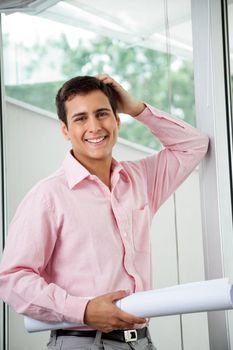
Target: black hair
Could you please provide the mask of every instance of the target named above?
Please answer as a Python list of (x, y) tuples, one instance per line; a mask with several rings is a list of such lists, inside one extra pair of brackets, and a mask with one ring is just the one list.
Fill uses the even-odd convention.
[(93, 91), (99, 90), (103, 92), (108, 98), (114, 114), (116, 117), (118, 95), (116, 91), (112, 88), (110, 84), (105, 84), (100, 80), (94, 77), (90, 76), (77, 76), (65, 82), (62, 87), (58, 91), (56, 97), (56, 106), (57, 110), (58, 118), (62, 121), (67, 125), (67, 117), (66, 113), (65, 102), (71, 98), (76, 95), (85, 95)]

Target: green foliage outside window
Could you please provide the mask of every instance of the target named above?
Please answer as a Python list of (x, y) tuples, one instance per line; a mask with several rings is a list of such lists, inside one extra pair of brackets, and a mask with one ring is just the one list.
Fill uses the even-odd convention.
[[(167, 54), (138, 46), (128, 47), (126, 43), (104, 37), (97, 37), (87, 43), (82, 40), (78, 40), (76, 46), (71, 46), (66, 36), (62, 34), (59, 40), (49, 40), (42, 48), (39, 44), (35, 44), (32, 48), (20, 47), (21, 51), (30, 58), (25, 68), (26, 74), (29, 78), (45, 64), (50, 65), (56, 65), (64, 78), (62, 81), (27, 84), (10, 86), (6, 86), (6, 91), (7, 95), (20, 100), (50, 111), (55, 112), (54, 98), (57, 91), (64, 81), (76, 75), (95, 75), (102, 72), (110, 74), (123, 84), (132, 95), (158, 108), (168, 112), (194, 125), (195, 124), (194, 111), (194, 94), (193, 71), (191, 62), (179, 59), (173, 56), (170, 57), (171, 69), (168, 75)], [(150, 134), (145, 128), (138, 123), (127, 119), (127, 122), (122, 124), (120, 132), (120, 136), (137, 143), (153, 148), (158, 149), (159, 143)], [(46, 57), (53, 55), (53, 60), (49, 62)]]

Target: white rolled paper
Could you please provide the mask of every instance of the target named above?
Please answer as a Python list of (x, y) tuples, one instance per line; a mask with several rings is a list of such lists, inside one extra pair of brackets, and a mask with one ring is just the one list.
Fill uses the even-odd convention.
[(151, 317), (190, 313), (219, 310), (224, 310), (233, 308), (233, 303), (232, 296), (233, 298), (232, 286), (227, 279), (221, 279), (217, 280), (212, 280), (208, 281), (191, 283), (155, 290), (136, 293), (118, 301), (118, 306), (123, 310), (141, 317)]
[(37, 320), (34, 319), (27, 316), (25, 316), (24, 319), (24, 324), (26, 329), (29, 333), (45, 331), (60, 329), (75, 328), (79, 327), (83, 327), (83, 324), (73, 323), (68, 322), (50, 323)]
[[(232, 309), (233, 307), (233, 287), (227, 278), (220, 279), (183, 284), (171, 287), (135, 293), (117, 301), (116, 304), (119, 308), (127, 312), (138, 316), (147, 318), (170, 315), (201, 312)], [(84, 326), (79, 324), (66, 322), (58, 323), (45, 323), (25, 316), (25, 326), (28, 332), (35, 332), (58, 329), (74, 328)]]

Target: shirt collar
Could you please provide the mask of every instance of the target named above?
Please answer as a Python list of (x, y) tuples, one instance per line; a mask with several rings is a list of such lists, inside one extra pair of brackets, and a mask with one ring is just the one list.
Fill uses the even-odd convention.
[(119, 162), (113, 158), (112, 157), (111, 173), (114, 174), (112, 173), (116, 174), (118, 172), (127, 182), (129, 179), (129, 178), (128, 174), (124, 168), (122, 164), (122, 163)]
[(69, 188), (71, 189), (77, 184), (90, 175), (89, 171), (72, 155), (72, 151), (70, 150), (67, 154), (63, 162), (63, 166), (66, 176), (68, 183)]
[[(72, 189), (72, 188), (83, 180), (91, 175), (89, 171), (72, 155), (72, 151), (70, 150), (67, 154), (63, 162), (63, 168), (65, 172), (68, 183), (69, 188)], [(129, 179), (128, 175), (124, 168), (123, 168), (122, 164), (113, 158), (112, 161), (111, 169), (111, 173), (112, 175), (118, 173), (123, 176), (126, 181), (130, 180)]]

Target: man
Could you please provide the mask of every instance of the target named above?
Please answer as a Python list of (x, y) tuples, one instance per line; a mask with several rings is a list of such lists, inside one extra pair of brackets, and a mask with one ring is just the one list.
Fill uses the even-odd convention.
[[(52, 332), (49, 349), (153, 349), (146, 320), (122, 311), (115, 306), (115, 301), (131, 293), (151, 289), (151, 280), (149, 228), (154, 214), (165, 200), (170, 196), (198, 164), (207, 151), (208, 138), (196, 129), (132, 98), (117, 82), (107, 75), (100, 75), (96, 77), (77, 77), (67, 81), (58, 92), (56, 99), (57, 110), (63, 135), (72, 143), (72, 149), (67, 155), (62, 166), (56, 173), (39, 183), (29, 192), (20, 205), (10, 226), (8, 238), (0, 269), (0, 296), (18, 312), (43, 321), (52, 322), (69, 321), (83, 324), (78, 330), (61, 330)], [(112, 158), (112, 149), (116, 142), (120, 125), (119, 112), (127, 113), (150, 128), (153, 134), (165, 145), (162, 151), (139, 161), (118, 162)]]

